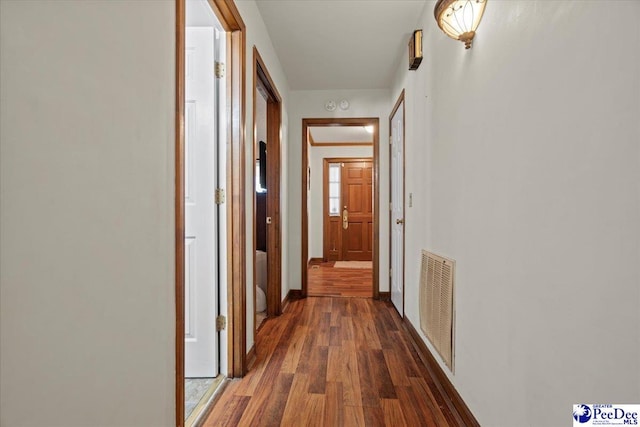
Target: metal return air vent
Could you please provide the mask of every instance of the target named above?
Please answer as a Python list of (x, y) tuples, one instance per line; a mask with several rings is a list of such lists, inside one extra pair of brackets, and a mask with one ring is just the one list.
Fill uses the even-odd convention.
[(437, 255), (423, 250), (422, 254), (419, 303), (421, 329), (435, 348), (449, 369), (453, 372), (454, 348), (454, 277), (455, 261)]

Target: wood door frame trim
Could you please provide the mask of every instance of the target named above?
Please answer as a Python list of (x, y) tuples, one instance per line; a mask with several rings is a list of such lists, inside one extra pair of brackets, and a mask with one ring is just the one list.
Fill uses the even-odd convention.
[[(245, 291), (246, 239), (243, 239), (245, 226), (244, 155), (244, 129), (246, 118), (245, 96), (246, 72), (245, 25), (233, 0), (207, 0), (210, 6), (227, 33), (227, 61), (230, 71), (227, 86), (229, 101), (226, 127), (228, 131), (227, 168), (227, 243), (228, 355), (228, 376), (242, 376), (244, 367), (246, 342), (246, 300)], [(176, 0), (175, 53), (175, 103), (175, 149), (174, 153), (175, 235), (175, 400), (176, 426), (180, 427), (184, 425), (184, 288), (184, 235), (185, 231), (184, 190), (184, 155), (185, 87), (184, 76), (185, 58), (186, 0)]]
[(184, 309), (185, 292), (184, 287), (184, 257), (185, 251), (184, 238), (185, 232), (184, 191), (184, 138), (185, 94), (184, 73), (186, 42), (186, 5), (185, 0), (176, 0), (176, 68), (175, 72), (176, 76), (175, 95), (176, 102), (175, 109), (175, 149), (174, 153), (175, 169), (174, 185), (175, 203), (175, 328), (175, 401), (176, 426), (180, 427), (184, 425), (184, 398), (185, 394), (184, 387), (184, 332), (185, 328)]
[[(329, 208), (328, 203), (328, 168), (330, 163), (345, 163), (368, 162), (373, 162), (374, 161), (373, 157), (325, 157), (323, 160), (323, 191), (322, 195), (323, 199), (323, 256), (324, 261), (328, 260), (327, 254), (326, 239), (327, 238), (326, 234), (328, 227)], [(342, 192), (342, 181), (341, 183), (341, 194)], [(341, 253), (343, 248), (341, 242)]]
[(327, 142), (316, 142), (311, 133), (309, 133), (308, 138), (309, 144), (312, 146), (372, 146), (374, 142), (351, 142), (345, 141), (339, 142), (341, 141)]
[[(257, 93), (258, 83), (264, 88), (268, 95), (267, 104), (267, 143), (277, 147), (277, 154), (276, 171), (268, 167), (267, 180), (267, 188), (272, 187), (267, 193), (267, 216), (272, 216), (272, 225), (277, 241), (274, 245), (279, 253), (275, 263), (270, 261), (267, 264), (267, 316), (276, 316), (281, 314), (282, 274), (281, 264), (282, 248), (281, 241), (280, 208), (281, 148), (280, 132), (282, 115), (282, 99), (256, 46), (253, 45), (253, 116), (252, 160), (256, 158), (256, 146), (257, 142), (256, 125), (256, 96), (262, 96)], [(256, 216), (255, 166), (251, 175), (253, 177), (252, 182), (253, 252), (252, 256), (253, 266), (253, 297), (254, 305), (253, 322), (254, 342), (257, 331), (255, 308), (256, 298), (256, 253), (255, 249), (257, 245)], [(272, 243), (267, 239), (267, 253), (273, 252), (275, 248), (271, 248)], [(279, 279), (274, 287), (273, 278)], [(278, 200), (276, 206), (272, 205), (274, 199)], [(271, 270), (273, 266), (277, 267), (275, 271)]]
[[(403, 120), (403, 157), (402, 161), (403, 167), (402, 179), (403, 183), (403, 193), (402, 197), (403, 205), (403, 217), (406, 203), (404, 190), (406, 185), (405, 172), (406, 159), (405, 152), (405, 138), (406, 134), (405, 127), (405, 91), (403, 88), (389, 116), (389, 139), (392, 135), (392, 119), (402, 104)], [(404, 317), (404, 310), (405, 304), (404, 300), (405, 290), (405, 244), (406, 222), (403, 226), (403, 248), (402, 271), (403, 290), (402, 313), (399, 313), (401, 317)], [(389, 200), (391, 203), (392, 197), (392, 145), (389, 143)], [(389, 219), (389, 266), (391, 269), (392, 263), (392, 231), (393, 219), (390, 210)], [(392, 291), (392, 282), (390, 277), (389, 286), (389, 295)]]
[(301, 293), (303, 297), (307, 297), (308, 281), (307, 267), (308, 261), (308, 218), (307, 205), (308, 201), (307, 192), (309, 181), (308, 171), (309, 167), (308, 159), (309, 131), (309, 126), (365, 126), (374, 125), (373, 139), (373, 180), (374, 190), (373, 211), (374, 215), (373, 246), (373, 299), (379, 299), (380, 282), (379, 277), (379, 254), (380, 210), (379, 203), (380, 199), (379, 182), (379, 134), (380, 130), (378, 117), (370, 117), (366, 118), (302, 118), (302, 157), (301, 166), (302, 178), (301, 201)]

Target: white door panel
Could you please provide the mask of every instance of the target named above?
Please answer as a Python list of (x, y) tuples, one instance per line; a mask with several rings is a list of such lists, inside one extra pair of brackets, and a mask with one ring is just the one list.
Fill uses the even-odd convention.
[[(217, 187), (226, 190), (226, 161), (227, 129), (224, 123), (227, 123), (226, 106), (227, 95), (225, 78), (220, 78), (216, 80), (217, 116), (217, 135), (218, 139), (217, 148)], [(219, 315), (227, 316), (227, 294), (226, 290), (227, 276), (227, 205), (223, 204), (218, 206), (218, 298)], [(223, 329), (218, 336), (219, 369), (223, 375), (228, 375), (227, 368), (228, 364), (227, 355), (228, 329)], [(215, 60), (224, 64), (226, 57), (226, 34), (217, 21), (215, 32)]]
[(404, 99), (397, 109), (391, 120), (391, 198), (391, 296), (392, 302), (400, 314), (404, 315), (404, 209)]
[(215, 377), (218, 372), (218, 334), (215, 327), (217, 311), (217, 211), (214, 197), (216, 185), (216, 108), (214, 68), (214, 29), (210, 27), (187, 27), (186, 32), (186, 53), (185, 158), (185, 377)]

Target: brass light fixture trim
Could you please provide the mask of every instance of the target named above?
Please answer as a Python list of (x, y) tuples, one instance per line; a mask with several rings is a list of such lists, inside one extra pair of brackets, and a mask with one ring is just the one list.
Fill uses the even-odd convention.
[(488, 0), (438, 0), (435, 7), (434, 12), (435, 18), (441, 30), (451, 38), (462, 41), (467, 49), (471, 48), (472, 42), (479, 24), (482, 18), (486, 4)]

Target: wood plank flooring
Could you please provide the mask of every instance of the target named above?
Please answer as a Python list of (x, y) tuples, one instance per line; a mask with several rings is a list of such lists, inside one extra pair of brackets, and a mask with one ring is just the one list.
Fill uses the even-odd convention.
[(463, 426), (450, 401), (443, 396), (416, 352), (398, 314), (390, 303), (360, 298), (310, 297), (290, 302), (282, 316), (266, 320), (257, 337), (255, 362), (243, 379), (230, 381), (204, 423), (206, 427), (222, 426)]
[(308, 268), (307, 292), (309, 296), (331, 296), (354, 297), (373, 297), (373, 269), (335, 268), (333, 261), (313, 264)]

